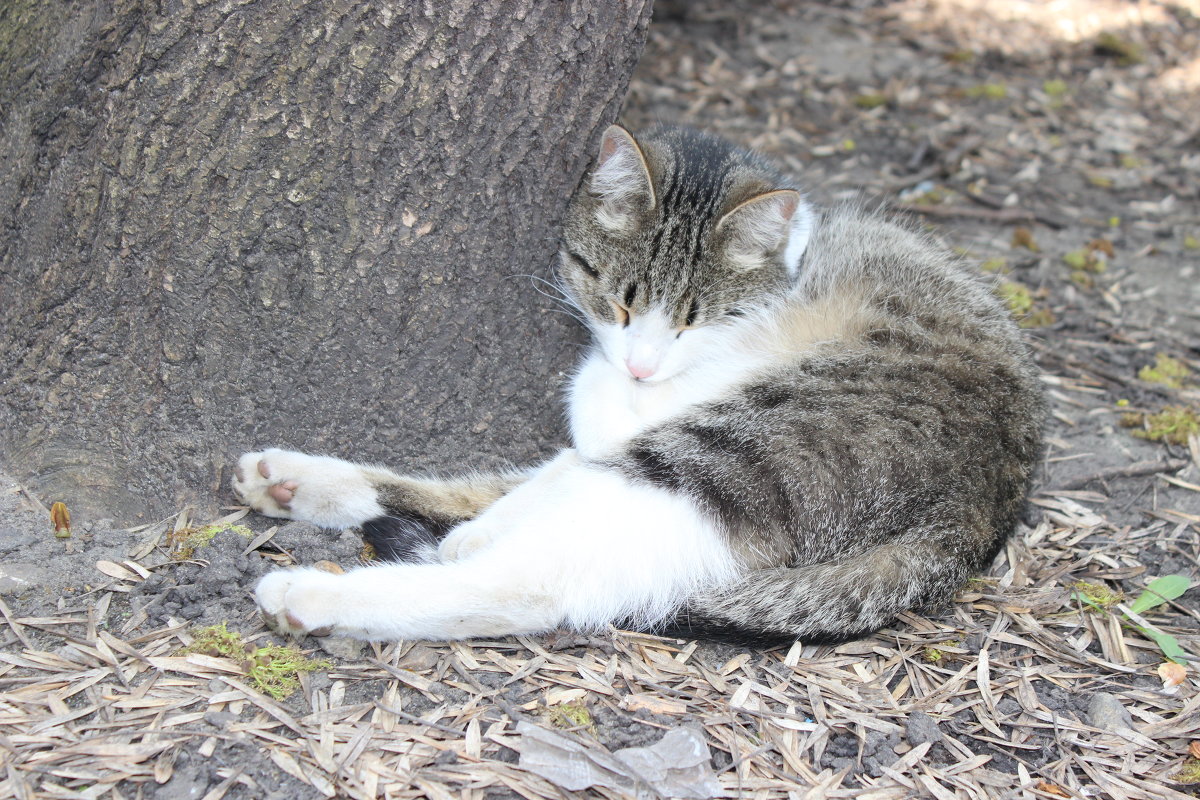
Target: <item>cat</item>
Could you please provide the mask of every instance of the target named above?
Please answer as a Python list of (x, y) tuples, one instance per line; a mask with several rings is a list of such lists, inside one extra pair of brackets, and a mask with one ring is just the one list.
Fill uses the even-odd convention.
[(785, 642), (830, 643), (866, 636), (908, 609), (940, 607), (972, 575), (988, 565), (1016, 525), (1041, 449), (1044, 403), (1036, 370), (1007, 311), (984, 284), (931, 239), (853, 203), (819, 213), (772, 163), (720, 138), (685, 128), (657, 127), (637, 136), (615, 125), (602, 135), (598, 158), (567, 210), (557, 280), (596, 338), (568, 389), (571, 447), (537, 469), (442, 480), (402, 476), (386, 469), (278, 449), (247, 453), (238, 461), (232, 486), (246, 504), (268, 516), (305, 520), (330, 529), (358, 527), (384, 563), (336, 575), (306, 567), (270, 573), (255, 588), (263, 618), (280, 631), (376, 640), (440, 640), (538, 633), (564, 626), (589, 632), (609, 626), (765, 647)]

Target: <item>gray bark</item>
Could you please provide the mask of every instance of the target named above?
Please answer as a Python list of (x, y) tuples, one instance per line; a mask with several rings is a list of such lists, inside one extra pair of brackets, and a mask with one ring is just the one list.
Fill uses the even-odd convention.
[(0, 461), (48, 500), (127, 517), (230, 500), (226, 486), (232, 457), (244, 450), (273, 444), (419, 470), (490, 466), (539, 458), (563, 440), (560, 386), (583, 335), (524, 276), (548, 273), (559, 219), (604, 125), (613, 120), (644, 39), (651, 0), (353, 2), (84, 0), (23, 0), (0, 10), (0, 414)]

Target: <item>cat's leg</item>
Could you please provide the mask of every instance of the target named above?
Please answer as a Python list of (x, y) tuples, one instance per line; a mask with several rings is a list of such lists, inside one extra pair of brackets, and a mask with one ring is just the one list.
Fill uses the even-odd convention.
[(426, 557), (451, 527), (475, 517), (528, 476), (521, 472), (468, 475), (449, 480), (436, 480), (399, 475), (383, 468), (361, 465), (339, 459), (278, 449), (244, 454), (239, 460), (233, 480), (233, 491), (249, 505), (267, 516), (308, 521), (334, 530), (360, 526), (379, 557), (388, 560), (411, 560)]
[(953, 536), (930, 531), (905, 542), (880, 545), (853, 559), (788, 568), (780, 567), (747, 571), (738, 581), (698, 593), (689, 599), (673, 620), (649, 629), (655, 633), (692, 638), (715, 639), (743, 645), (763, 646), (800, 640), (810, 644), (837, 643), (864, 637), (889, 623), (900, 613), (909, 609), (935, 607), (950, 601), (970, 574), (960, 561), (949, 554), (948, 545)]
[(255, 593), (267, 621), (292, 633), (316, 632), (370, 639), (451, 639), (541, 632), (561, 625), (593, 631), (612, 621), (632, 619), (645, 626), (673, 615), (683, 599), (704, 587), (735, 579), (738, 566), (721, 533), (686, 497), (634, 480), (616, 471), (582, 461), (571, 451), (492, 505), (469, 526), (496, 526), (486, 545), (445, 563), (374, 565), (337, 576), (311, 569), (280, 571), (262, 578)]

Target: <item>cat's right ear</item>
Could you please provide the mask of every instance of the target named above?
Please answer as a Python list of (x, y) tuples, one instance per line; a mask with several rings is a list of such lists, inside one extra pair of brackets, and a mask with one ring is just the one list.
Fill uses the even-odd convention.
[(596, 215), (597, 221), (605, 228), (616, 231), (627, 230), (632, 222), (634, 212), (641, 208), (653, 208), (656, 202), (655, 194), (648, 166), (643, 152), (629, 132), (617, 125), (612, 125), (603, 133), (598, 160), (590, 178), (589, 192), (600, 200)]

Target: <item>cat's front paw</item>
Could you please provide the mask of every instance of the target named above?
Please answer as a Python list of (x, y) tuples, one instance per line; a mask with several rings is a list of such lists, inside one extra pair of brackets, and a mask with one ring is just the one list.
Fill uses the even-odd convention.
[(265, 575), (256, 586), (255, 596), (263, 621), (276, 632), (301, 637), (308, 634), (319, 637), (334, 634), (336, 630), (335, 622), (331, 617), (331, 611), (337, 607), (337, 591), (332, 579), (336, 577), (313, 569), (279, 570)]
[(357, 526), (368, 520), (382, 515), (383, 511), (377, 500), (377, 491), (358, 465), (338, 459), (272, 448), (264, 451), (246, 453), (238, 461), (232, 483), (233, 491), (251, 508), (267, 516), (308, 521), (329, 528), (344, 528)]

